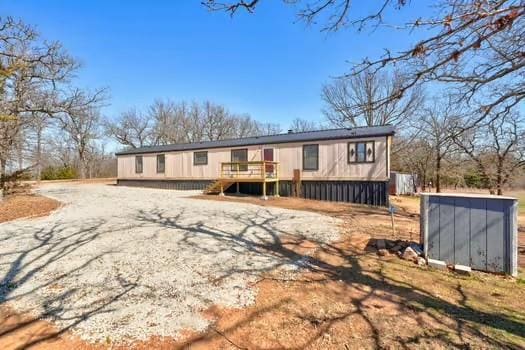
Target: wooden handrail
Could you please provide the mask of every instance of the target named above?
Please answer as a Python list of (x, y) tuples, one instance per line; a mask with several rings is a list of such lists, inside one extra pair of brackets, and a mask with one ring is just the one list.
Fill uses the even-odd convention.
[[(220, 178), (243, 178), (248, 177), (253, 179), (258, 178), (265, 182), (268, 178), (275, 179), (278, 177), (279, 162), (271, 161), (241, 161), (237, 162), (222, 162), (220, 170)], [(266, 170), (270, 169), (270, 171)]]
[(264, 164), (273, 165), (271, 164), (275, 165), (279, 164), (279, 162), (271, 161), (241, 161), (237, 162), (221, 162), (222, 166), (230, 166), (238, 164), (243, 165), (247, 164), (248, 165), (255, 165), (257, 164), (262, 165)]

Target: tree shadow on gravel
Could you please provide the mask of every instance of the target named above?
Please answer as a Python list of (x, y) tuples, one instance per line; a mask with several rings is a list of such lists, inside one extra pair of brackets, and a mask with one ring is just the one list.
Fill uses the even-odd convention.
[[(224, 212), (222, 219), (235, 223), (235, 229), (221, 229), (204, 221), (189, 223), (156, 207), (152, 210), (140, 210), (137, 215), (139, 221), (174, 229), (181, 235), (179, 249), (184, 249), (185, 245), (204, 254), (215, 254), (222, 249), (230, 249), (242, 254), (274, 259), (270, 266), (241, 266), (225, 267), (218, 276), (212, 276), (215, 284), (238, 273), (258, 279), (257, 285), (272, 288), (272, 292), (263, 296), (268, 303), (260, 302), (234, 317), (224, 311), (210, 312), (217, 321), (209, 330), (186, 341), (180, 347), (200, 346), (205, 347), (233, 346), (245, 349), (301, 349), (307, 347), (356, 347), (379, 348), (393, 346), (397, 348), (430, 347), (463, 348), (473, 346), (496, 348), (521, 348), (525, 342), (525, 314), (515, 317), (498, 311), (477, 307), (461, 286), (477, 282), (457, 277), (458, 288), (450, 288), (453, 298), (443, 298), (433, 292), (432, 281), (445, 284), (447, 276), (394, 260), (383, 260), (350, 246), (344, 242), (325, 243), (280, 230), (279, 222), (287, 217), (262, 208), (252, 215), (248, 214), (237, 215)], [(278, 321), (292, 336), (275, 335), (270, 325)], [(214, 249), (200, 245), (198, 238), (207, 238), (217, 243)], [(326, 343), (326, 336), (332, 333), (337, 337), (338, 344)], [(353, 336), (352, 324), (360, 324), (362, 329)], [(422, 280), (404, 278), (406, 273), (420, 276)], [(311, 303), (316, 297), (325, 300), (324, 304)], [(516, 286), (509, 282), (509, 288)], [(391, 314), (385, 313), (390, 308)]]
[[(107, 226), (104, 220), (84, 221), (73, 230), (69, 224), (56, 223), (46, 227), (36, 228), (30, 225), (24, 226), (10, 232), (3, 232), (2, 241), (19, 240), (24, 242), (23, 247), (0, 254), (0, 260), (5, 272), (0, 278), (0, 344), (8, 344), (9, 348), (22, 349), (34, 347), (45, 342), (51, 342), (67, 331), (98, 314), (112, 311), (111, 305), (136, 287), (136, 282), (119, 280), (120, 287), (116, 290), (112, 290), (110, 297), (102, 297), (97, 300), (83, 303), (79, 306), (73, 307), (66, 301), (72, 296), (83, 291), (76, 287), (66, 288), (60, 282), (69, 276), (80, 274), (91, 266), (93, 262), (112, 252), (105, 251), (68, 268), (71, 264), (69, 259), (71, 255), (98, 238), (106, 232), (110, 232), (113, 228)], [(9, 302), (17, 302), (33, 294), (38, 294), (42, 309), (37, 312), (19, 314), (9, 306)], [(49, 279), (45, 282), (37, 285), (31, 285), (33, 276), (46, 273), (46, 268), (53, 264), (59, 264), (65, 266), (64, 272)], [(43, 319), (61, 322), (62, 327), (37, 327)]]

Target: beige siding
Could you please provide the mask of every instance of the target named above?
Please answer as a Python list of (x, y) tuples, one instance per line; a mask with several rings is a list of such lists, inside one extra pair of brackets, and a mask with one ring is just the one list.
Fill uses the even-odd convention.
[[(302, 179), (319, 180), (387, 180), (389, 176), (389, 156), (387, 150), (388, 141), (386, 136), (372, 138), (296, 143), (288, 143), (239, 147), (239, 149), (248, 148), (248, 161), (262, 161), (262, 148), (274, 148), (274, 160), (279, 162), (279, 178), (286, 180), (293, 178), (293, 169), (300, 169)], [(221, 162), (231, 162), (231, 148), (208, 149), (208, 165), (193, 165), (193, 151), (173, 152), (166, 153), (166, 170), (164, 174), (156, 174), (156, 154), (143, 154), (143, 174), (135, 174), (135, 155), (118, 156), (118, 177), (122, 179), (135, 179), (139, 178), (150, 179), (215, 179), (219, 177)], [(359, 141), (375, 141), (375, 163), (348, 164), (348, 142), (356, 142)], [(304, 144), (319, 144), (319, 169), (315, 171), (302, 170), (302, 148)]]

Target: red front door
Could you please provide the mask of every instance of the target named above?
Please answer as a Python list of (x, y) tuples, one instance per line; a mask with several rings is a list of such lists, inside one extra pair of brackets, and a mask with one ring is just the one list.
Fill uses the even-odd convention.
[[(264, 153), (264, 161), (274, 162), (274, 157), (273, 148), (267, 148), (269, 149), (264, 149), (263, 155)], [(266, 164), (265, 169), (266, 173), (273, 173), (274, 171), (274, 165), (272, 164)]]

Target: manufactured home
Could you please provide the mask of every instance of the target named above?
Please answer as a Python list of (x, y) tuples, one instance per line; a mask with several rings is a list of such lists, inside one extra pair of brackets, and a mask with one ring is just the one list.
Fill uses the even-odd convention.
[(202, 190), (207, 193), (225, 193), (237, 192), (249, 194), (283, 196), (296, 196), (312, 199), (347, 202), (384, 206), (388, 205), (388, 184), (390, 177), (390, 152), (394, 128), (390, 126), (348, 128), (303, 132), (290, 132), (283, 134), (225, 140), (145, 147), (130, 149), (117, 153), (118, 163), (118, 185), (184, 190)]

